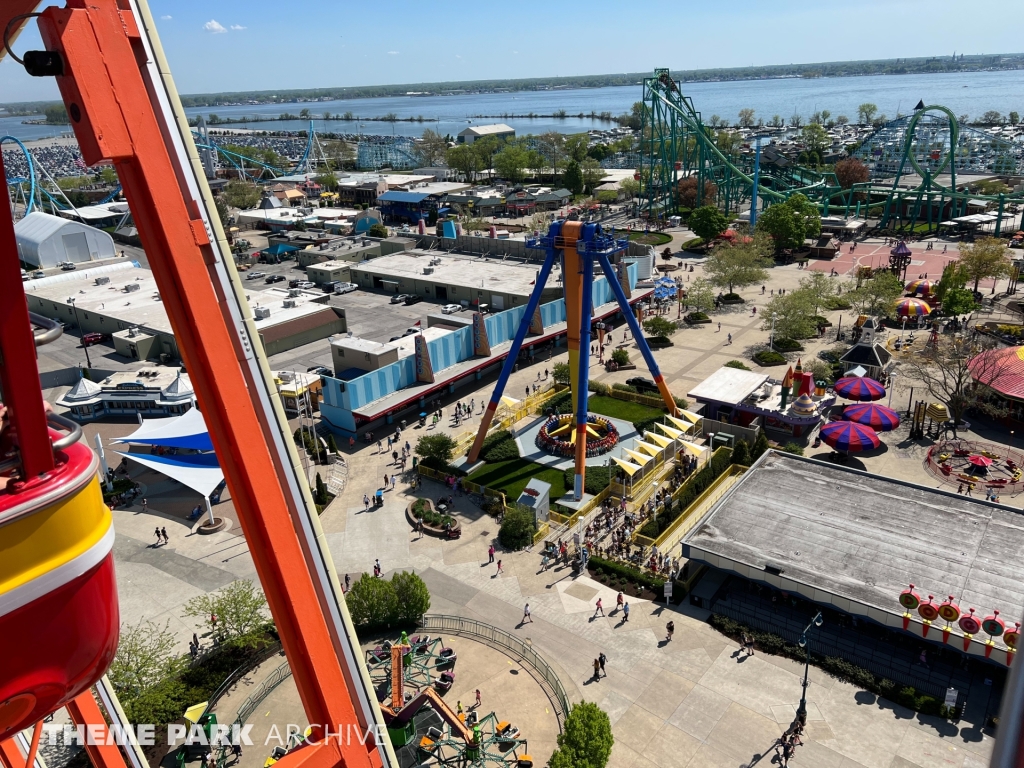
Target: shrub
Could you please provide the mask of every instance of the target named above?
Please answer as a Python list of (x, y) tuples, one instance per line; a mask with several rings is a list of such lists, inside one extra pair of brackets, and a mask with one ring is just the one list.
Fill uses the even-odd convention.
[(398, 598), (393, 585), (389, 580), (375, 577), (367, 573), (363, 573), (346, 594), (345, 599), (354, 624), (358, 626), (383, 627), (390, 625), (398, 611)]
[(782, 337), (776, 337), (773, 341), (772, 346), (775, 351), (782, 352), (793, 352), (803, 350), (803, 346), (796, 340)]
[(732, 453), (732, 463), (741, 466), (749, 466), (751, 463), (751, 457), (750, 448), (745, 440), (736, 440), (735, 446)]
[(595, 394), (608, 396), (611, 392), (611, 388), (602, 382), (594, 381), (593, 380), (588, 382), (588, 390)]
[(798, 444), (794, 442), (788, 442), (782, 449), (784, 452), (796, 455), (803, 456), (804, 454), (804, 448)]
[(414, 573), (404, 571), (394, 575), (391, 580), (398, 602), (397, 617), (400, 622), (414, 623), (420, 620), (430, 607), (430, 596), (428, 588), (421, 578)]
[(705, 322), (710, 319), (708, 315), (703, 312), (691, 312), (684, 317), (685, 321), (692, 324), (695, 323)]
[(485, 462), (495, 462), (519, 458), (519, 450), (514, 438), (508, 430), (499, 430), (486, 438), (482, 446), (480, 456)]
[(571, 371), (570, 366), (566, 363), (555, 363), (552, 367), (552, 375), (553, 381), (557, 384), (568, 384), (571, 379)]
[(558, 747), (551, 756), (549, 763), (550, 768), (605, 768), (609, 759), (614, 742), (610, 720), (607, 714), (594, 703), (583, 701), (571, 708), (565, 720), (563, 731), (557, 738)]
[[(611, 476), (609, 468), (604, 466), (587, 466), (586, 471), (584, 489), (585, 493), (592, 495), (596, 495), (602, 491), (609, 485)], [(574, 468), (569, 468), (564, 471), (564, 481), (566, 488), (573, 488), (575, 480), (575, 472)]]
[(769, 441), (763, 429), (758, 431), (758, 435), (751, 449), (751, 457), (752, 461), (755, 461), (762, 456), (770, 447)]
[(770, 350), (763, 350), (753, 354), (752, 359), (762, 367), (770, 367), (780, 365), (787, 362), (786, 358), (780, 353)]
[(627, 350), (623, 348), (616, 348), (611, 355), (611, 360), (618, 365), (628, 365), (630, 360)]
[(738, 294), (734, 292), (723, 294), (722, 301), (727, 302), (732, 302), (741, 303), (745, 300)]
[(724, 367), (728, 367), (740, 370), (749, 371), (752, 370), (741, 361), (737, 360), (731, 360), (724, 364)]
[(665, 337), (675, 332), (676, 326), (674, 322), (668, 320), (660, 316), (656, 315), (646, 319), (643, 323), (643, 328), (645, 332), (651, 336), (658, 337)]
[(631, 385), (623, 383), (615, 383), (612, 385), (612, 389), (637, 394), (638, 392), (637, 388)]
[(660, 347), (673, 346), (673, 342), (666, 336), (653, 336), (646, 339), (650, 347)]
[(673, 400), (678, 408), (685, 410), (689, 408), (689, 403), (685, 398), (677, 396), (673, 396)]
[(520, 550), (532, 544), (536, 528), (534, 512), (530, 509), (521, 505), (513, 505), (506, 511), (499, 530), (499, 541), (507, 549), (514, 551)]
[(591, 556), (588, 560), (589, 567), (600, 568), (619, 579), (637, 584), (656, 592), (661, 593), (664, 585), (664, 579), (659, 578), (643, 572), (638, 569), (616, 561), (607, 560), (596, 556)]

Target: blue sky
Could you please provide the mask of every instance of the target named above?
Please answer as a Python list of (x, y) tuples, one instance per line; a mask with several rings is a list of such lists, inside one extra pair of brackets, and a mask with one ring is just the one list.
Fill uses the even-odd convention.
[[(338, 2), (334, 0), (151, 0), (151, 7), (180, 93), (319, 87), (647, 71), (660, 66), (682, 69), (911, 56), (1024, 51), (1018, 30), (1019, 0), (976, 0), (967, 5), (949, 0), (863, 0), (854, 4), (801, 0), (734, 0), (728, 3), (685, 0), (592, 0), (570, 3), (535, 0), (441, 4), (392, 0), (385, 2)], [(8, 58), (0, 64), (0, 102), (52, 99), (58, 96), (53, 80), (33, 80)], [(14, 45), (17, 52), (40, 46), (32, 22)]]

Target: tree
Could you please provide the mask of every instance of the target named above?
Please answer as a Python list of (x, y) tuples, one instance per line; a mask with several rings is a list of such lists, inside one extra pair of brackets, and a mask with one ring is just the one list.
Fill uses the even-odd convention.
[(643, 325), (644, 331), (651, 336), (657, 337), (660, 336), (668, 336), (675, 332), (677, 328), (674, 323), (658, 315), (654, 315), (644, 320)]
[(567, 164), (565, 173), (564, 173), (562, 182), (566, 188), (575, 195), (582, 194), (584, 187), (584, 183), (582, 171), (579, 163), (573, 160)]
[(440, 464), (445, 465), (449, 464), (453, 459), (456, 446), (455, 440), (447, 434), (437, 433), (437, 434), (421, 436), (418, 440), (414, 451), (424, 459), (430, 459)]
[(979, 284), (982, 279), (993, 278), (997, 280), (1009, 274), (1011, 266), (1004, 241), (993, 237), (985, 237), (973, 243), (964, 244), (960, 248), (960, 258), (958, 263), (967, 279), (975, 281), (973, 289), (977, 293)]
[(716, 128), (722, 121), (719, 115), (713, 114), (708, 121), (708, 125), (713, 128)]
[(553, 381), (557, 384), (568, 384), (571, 379), (571, 369), (568, 363), (555, 363), (552, 368), (552, 375)]
[(903, 292), (903, 282), (890, 271), (882, 271), (846, 294), (847, 299), (858, 313), (870, 316), (887, 315), (892, 311), (896, 300)]
[(963, 287), (955, 287), (947, 291), (942, 303), (942, 314), (949, 316), (957, 316), (969, 314), (977, 309), (978, 305), (975, 299), (973, 292)]
[(176, 653), (177, 637), (169, 629), (169, 618), (162, 627), (151, 621), (141, 619), (137, 625), (122, 624), (116, 653), (107, 673), (117, 693), (132, 698), (177, 673), (185, 666), (185, 659)]
[(836, 118), (836, 122), (840, 125), (845, 125), (849, 123), (849, 118), (845, 115), (840, 115)]
[(631, 200), (636, 197), (640, 190), (640, 182), (632, 178), (625, 178), (620, 184), (620, 188), (627, 198)]
[(43, 111), (46, 124), (68, 124), (69, 122), (65, 104), (52, 104), (45, 107)]
[(742, 127), (752, 127), (754, 123), (755, 110), (751, 108), (744, 108), (739, 111), (739, 125)]
[[(975, 408), (996, 418), (1006, 414), (998, 402), (989, 402), (990, 388), (997, 386), (999, 379), (1009, 375), (1004, 358), (994, 342), (986, 340), (980, 344), (958, 334), (952, 337), (940, 336), (936, 344), (930, 344), (922, 351), (906, 357), (901, 363), (901, 371), (907, 376), (921, 383), (932, 397), (946, 405), (954, 423), (959, 424), (968, 408)], [(976, 381), (984, 385), (975, 386)]]
[(314, 177), (314, 181), (319, 184), (327, 190), (331, 190), (332, 191), (336, 189), (338, 185), (338, 177), (332, 172), (328, 171), (328, 172), (320, 174)]
[(783, 121), (780, 115), (774, 114), (771, 119), (769, 125), (775, 128), (779, 128), (783, 126)]
[(582, 163), (587, 154), (587, 150), (589, 142), (589, 136), (586, 134), (574, 134), (565, 137), (563, 146), (565, 154), (569, 159), (578, 163)]
[(504, 146), (505, 142), (501, 139), (495, 136), (486, 136), (476, 140), (469, 146), (471, 150), (477, 154), (482, 169), (486, 169), (489, 173), (493, 166), (493, 159), (495, 154)]
[(480, 155), (473, 149), (472, 145), (459, 144), (447, 151), (446, 157), (448, 166), (460, 172), (469, 181), (474, 181), (482, 166)]
[(1020, 123), (1020, 114), (1016, 111), (1010, 111), (1008, 118), (1010, 124), (1015, 126)]
[(735, 242), (729, 243), (723, 242), (713, 249), (704, 266), (704, 270), (710, 283), (720, 288), (727, 288), (729, 293), (733, 293), (735, 288), (741, 288), (766, 281), (768, 277), (767, 269), (773, 264), (767, 255), (771, 248), (766, 238), (756, 235), (752, 237), (737, 238)]
[(731, 457), (732, 463), (741, 466), (748, 466), (752, 463), (750, 449), (749, 445), (746, 441), (737, 439)]
[(796, 128), (800, 128), (803, 123), (803, 118), (798, 114), (794, 113), (790, 119), (790, 124)]
[(363, 573), (344, 597), (355, 626), (383, 627), (394, 622), (399, 610), (399, 603), (395, 588), (391, 581)]
[(823, 122), (827, 122), (831, 115), (831, 111), (827, 110), (821, 110), (820, 115)]
[(581, 163), (581, 169), (583, 181), (586, 189), (592, 193), (595, 187), (599, 185), (606, 175), (604, 169), (600, 165), (598, 161), (587, 156)]
[(810, 338), (816, 335), (817, 331), (811, 298), (807, 292), (794, 291), (785, 294), (775, 295), (765, 306), (762, 312), (762, 330), (771, 331), (774, 323), (774, 336), (773, 341), (784, 338), (789, 339), (799, 339)]
[(838, 181), (841, 187), (845, 189), (849, 189), (855, 184), (868, 182), (870, 176), (870, 172), (867, 166), (863, 162), (856, 158), (850, 157), (837, 162), (834, 170)]
[(756, 461), (761, 456), (768, 450), (770, 449), (770, 445), (764, 430), (762, 429), (758, 431), (758, 435), (751, 449), (751, 457), (752, 461)]
[(776, 250), (795, 249), (802, 247), (806, 238), (815, 237), (820, 233), (820, 217), (817, 207), (801, 194), (797, 193), (784, 202), (772, 205), (758, 217), (756, 229), (768, 235), (773, 239)]
[(494, 167), (500, 177), (513, 183), (520, 183), (525, 177), (525, 171), (531, 159), (529, 151), (517, 143), (509, 143), (494, 155), (493, 160)]
[(706, 242), (712, 241), (724, 232), (728, 225), (728, 219), (717, 207), (710, 205), (705, 205), (693, 211), (688, 220), (688, 226), (696, 235)]
[(309, 119), (311, 116), (311, 111), (307, 108), (300, 110), (299, 115), (300, 119)]
[(870, 103), (863, 103), (858, 106), (858, 116), (860, 124), (870, 124), (878, 110), (877, 105)]
[(609, 759), (614, 742), (614, 738), (609, 717), (597, 704), (584, 701), (572, 707), (565, 720), (563, 732), (557, 736), (558, 747), (551, 756), (548, 768), (605, 768)]
[(680, 205), (684, 207), (694, 209), (701, 205), (713, 204), (717, 197), (718, 191), (717, 185), (709, 179), (704, 180), (703, 193), (699, 198), (699, 178), (695, 175), (682, 179), (677, 185), (677, 193)]
[(821, 154), (830, 146), (831, 141), (826, 130), (822, 127), (820, 123), (810, 123), (801, 130), (801, 138), (805, 145), (808, 152), (814, 152), (820, 158)]
[(1000, 124), (1002, 121), (1002, 117), (999, 111), (993, 110), (988, 110), (980, 118), (979, 122), (983, 124), (994, 125)]
[(215, 206), (218, 218), (223, 227), (226, 227), (230, 218), (230, 212), (222, 196), (216, 196), (214, 199)]
[(695, 280), (689, 285), (686, 296), (686, 300), (687, 306), (692, 307), (699, 312), (708, 312), (714, 307), (715, 297), (715, 293), (714, 288), (708, 280), (702, 277)]
[(561, 161), (564, 157), (564, 135), (560, 133), (552, 131), (541, 135), (537, 139), (538, 149), (548, 162), (553, 174), (553, 178), (557, 178)]
[(245, 647), (255, 646), (269, 620), (266, 599), (261, 589), (250, 580), (236, 580), (218, 592), (195, 596), (187, 602), (183, 612), (185, 616), (199, 619), (199, 626), (208, 626), (213, 633), (227, 642)]
[(414, 623), (420, 620), (430, 607), (430, 593), (424, 581), (414, 573), (402, 571), (393, 575), (391, 581), (397, 600), (397, 620), (404, 623)]
[(724, 155), (735, 155), (740, 146), (741, 140), (740, 134), (736, 131), (730, 130), (723, 130), (716, 133), (715, 138), (715, 144)]
[(414, 148), (414, 154), (420, 165), (428, 167), (440, 165), (445, 161), (449, 148), (446, 138), (432, 129), (426, 129)]
[(221, 195), (228, 206), (244, 210), (254, 208), (259, 202), (261, 198), (260, 189), (255, 184), (239, 179), (228, 181)]
[(808, 276), (800, 279), (798, 291), (805, 294), (810, 302), (815, 316), (823, 308), (827, 307), (830, 300), (836, 295), (836, 284), (834, 280), (822, 272), (814, 271)]
[(356, 155), (355, 148), (346, 142), (341, 140), (330, 140), (323, 142), (322, 146), (328, 167), (333, 170), (339, 170), (354, 166)]
[(382, 239), (387, 238), (389, 234), (386, 226), (378, 222), (371, 225), (367, 232), (370, 237), (380, 238)]
[(515, 504), (506, 510), (499, 529), (499, 541), (507, 549), (514, 551), (520, 550), (532, 544), (536, 528), (535, 514), (533, 510), (523, 505)]

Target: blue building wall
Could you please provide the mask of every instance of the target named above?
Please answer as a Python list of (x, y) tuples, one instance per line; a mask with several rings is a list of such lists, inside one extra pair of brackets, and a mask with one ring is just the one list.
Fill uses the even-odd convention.
[[(415, 383), (415, 356), (408, 356), (395, 363), (346, 382), (324, 376), (323, 397), (321, 412), (323, 420), (336, 431), (346, 435), (354, 433), (356, 428), (353, 411)], [(429, 341), (427, 345), (434, 374), (473, 357), (472, 328), (466, 327)], [(484, 317), (491, 348), (513, 338), (525, 311), (525, 305)], [(540, 306), (542, 321), (546, 328), (566, 322), (564, 298)], [(596, 279), (593, 287), (594, 305), (599, 306), (615, 299), (604, 277)], [(629, 264), (628, 271), (631, 288), (635, 288), (637, 280), (637, 265)]]

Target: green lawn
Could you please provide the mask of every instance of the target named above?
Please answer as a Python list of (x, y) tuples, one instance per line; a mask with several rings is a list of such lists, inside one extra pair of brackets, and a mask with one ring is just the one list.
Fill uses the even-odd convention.
[[(665, 414), (663, 410), (637, 403), (622, 400), (603, 395), (596, 395), (591, 393), (588, 399), (588, 410), (594, 413), (631, 422), (635, 424), (658, 418)], [(567, 393), (555, 398), (547, 404), (553, 406), (557, 404), (562, 413), (572, 411), (574, 407)]]
[(631, 232), (628, 237), (629, 240), (647, 245), (656, 246), (667, 244), (672, 240), (671, 236), (667, 234), (658, 232)]
[(520, 458), (510, 460), (488, 463), (468, 476), (468, 480), (505, 493), (507, 502), (513, 503), (518, 499), (523, 489), (530, 480), (535, 478), (551, 484), (550, 500), (553, 502), (561, 498), (569, 490), (565, 487), (563, 470), (543, 467), (533, 462)]

